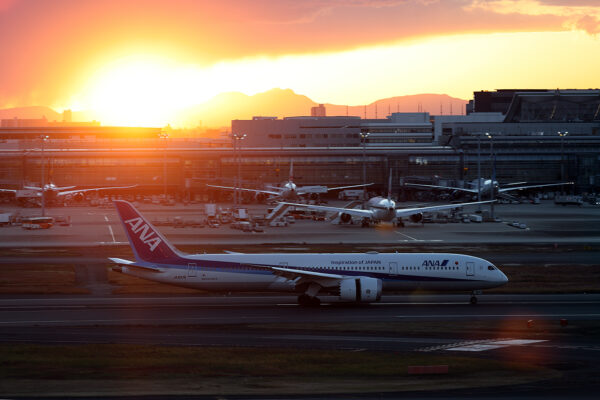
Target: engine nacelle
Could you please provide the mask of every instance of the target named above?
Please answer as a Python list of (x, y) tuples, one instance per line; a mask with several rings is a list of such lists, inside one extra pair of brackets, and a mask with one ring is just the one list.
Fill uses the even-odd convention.
[(340, 216), (340, 221), (344, 223), (350, 223), (352, 221), (352, 217), (351, 215), (346, 213), (342, 213)]
[(374, 302), (380, 300), (382, 291), (382, 281), (379, 279), (367, 277), (359, 277), (355, 278), (348, 278), (341, 281), (339, 286), (340, 300), (351, 302)]
[(423, 219), (423, 215), (422, 213), (418, 213), (416, 214), (411, 214), (409, 218), (412, 222), (417, 223), (421, 222)]
[(268, 196), (264, 193), (261, 193), (259, 192), (255, 194), (255, 199), (256, 201), (261, 203), (265, 201), (267, 197)]
[(310, 193), (309, 198), (309, 199), (314, 200), (318, 200), (319, 198), (319, 194), (317, 193)]
[(76, 202), (83, 202), (84, 198), (85, 198), (83, 193), (80, 192), (78, 193), (73, 194), (72, 199)]

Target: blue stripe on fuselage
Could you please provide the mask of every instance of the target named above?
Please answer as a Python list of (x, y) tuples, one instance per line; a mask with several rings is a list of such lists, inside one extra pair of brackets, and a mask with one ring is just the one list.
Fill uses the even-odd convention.
[[(276, 267), (281, 268), (281, 265), (274, 265), (262, 264), (258, 267), (252, 264), (224, 261), (206, 260), (180, 259), (187, 263), (163, 264), (169, 267), (184, 270), (189, 268), (188, 264), (195, 264), (196, 267), (211, 271), (218, 271), (230, 273), (235, 273), (241, 270), (246, 274), (251, 274), (262, 275), (273, 274), (273, 272), (259, 267)], [(364, 271), (342, 270), (326, 269), (328, 268), (317, 269), (295, 266), (289, 268), (291, 268), (304, 271), (326, 273), (338, 275), (342, 274), (346, 276), (356, 277), (360, 276), (365, 277), (370, 277), (388, 281), (427, 281), (431, 282), (436, 281), (444, 282), (475, 281), (479, 280), (463, 278), (455, 278), (434, 276), (409, 275), (381, 273)]]

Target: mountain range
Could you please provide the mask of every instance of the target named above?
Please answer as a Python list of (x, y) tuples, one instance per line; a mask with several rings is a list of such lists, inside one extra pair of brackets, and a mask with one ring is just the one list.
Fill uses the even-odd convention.
[[(202, 126), (206, 128), (213, 127), (229, 127), (232, 119), (250, 119), (254, 116), (269, 116), (282, 118), (292, 116), (306, 116), (311, 114), (311, 108), (319, 105), (306, 96), (297, 94), (290, 89), (273, 89), (268, 91), (250, 96), (236, 92), (223, 93), (202, 104), (183, 110), (175, 117), (171, 125), (175, 127), (183, 126), (188, 127)], [(364, 118), (385, 118), (389, 113), (398, 112), (428, 112), (435, 115), (445, 114), (464, 114), (467, 101), (442, 94), (419, 94), (381, 99), (366, 105), (352, 106), (329, 104), (324, 104), (327, 116), (358, 116)], [(49, 107), (23, 107), (0, 110), (0, 119), (22, 118), (31, 119), (36, 119), (44, 117), (49, 121), (62, 121), (62, 115)], [(73, 121), (96, 119), (91, 112), (73, 112)]]

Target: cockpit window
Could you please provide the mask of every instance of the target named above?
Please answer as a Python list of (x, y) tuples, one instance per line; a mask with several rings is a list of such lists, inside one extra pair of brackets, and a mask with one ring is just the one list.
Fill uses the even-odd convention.
[(488, 270), (492, 271), (497, 269), (493, 266), (491, 265), (489, 265), (488, 268)]

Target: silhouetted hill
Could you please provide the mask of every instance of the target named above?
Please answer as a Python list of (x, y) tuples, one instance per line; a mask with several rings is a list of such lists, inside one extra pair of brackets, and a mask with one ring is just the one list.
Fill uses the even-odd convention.
[[(295, 93), (290, 89), (273, 89), (268, 91), (251, 96), (236, 92), (222, 93), (202, 104), (183, 111), (170, 123), (175, 127), (195, 127), (201, 124), (204, 127), (229, 127), (232, 119), (250, 119), (254, 116), (271, 116), (281, 118), (295, 116), (308, 116), (311, 112), (311, 107), (319, 105), (307, 97)], [(423, 111), (434, 115), (445, 114), (464, 114), (467, 101), (446, 95), (434, 94), (420, 94), (382, 99), (365, 106), (350, 106), (330, 104), (325, 104), (327, 116), (356, 116), (370, 118), (385, 118), (389, 113), (398, 112), (412, 112)], [(38, 119), (45, 116), (48, 122), (62, 121), (62, 114), (48, 107), (34, 106), (0, 110), (0, 119), (10, 119), (15, 117), (25, 119)], [(73, 112), (73, 121), (89, 121), (96, 118), (92, 111), (88, 112)]]
[(15, 118), (22, 119), (40, 119), (44, 117), (49, 121), (62, 121), (62, 114), (59, 113), (48, 107), (40, 106), (32, 106), (28, 107), (21, 107), (5, 109), (0, 110), (0, 119), (11, 119)]
[[(250, 119), (254, 116), (271, 116), (280, 118), (294, 116), (306, 116), (311, 114), (311, 107), (319, 105), (307, 97), (294, 93), (291, 89), (274, 89), (251, 96), (236, 92), (224, 93), (216, 96), (207, 102), (185, 111), (179, 119), (189, 126), (193, 126), (201, 122), (206, 127), (229, 126), (232, 119)], [(352, 106), (325, 104), (327, 116), (360, 116), (370, 118), (385, 118), (389, 113), (398, 112), (414, 112), (421, 111), (436, 115), (443, 114), (464, 114), (467, 101), (446, 95), (434, 94), (421, 94), (417, 95), (401, 96), (378, 100), (365, 106)]]
[(310, 115), (310, 109), (317, 104), (306, 96), (295, 94), (291, 89), (273, 89), (269, 91), (250, 96), (237, 92), (221, 93), (207, 102), (187, 110), (182, 115), (188, 126), (201, 121), (203, 126), (213, 127), (220, 126), (229, 126), (232, 119), (250, 119), (254, 116), (271, 116), (282, 117), (302, 115)]
[(378, 100), (365, 106), (349, 106), (325, 104), (327, 115), (347, 115), (365, 117), (366, 110), (366, 118), (384, 118), (391, 113), (398, 112), (428, 112), (432, 115), (448, 115), (452, 114), (457, 115), (465, 114), (465, 107), (468, 101), (456, 98), (443, 94), (420, 94), (416, 95), (399, 96)]

